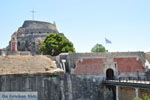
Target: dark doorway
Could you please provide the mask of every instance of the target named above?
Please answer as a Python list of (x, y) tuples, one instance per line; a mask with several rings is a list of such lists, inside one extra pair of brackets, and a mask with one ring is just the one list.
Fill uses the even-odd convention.
[(107, 69), (106, 74), (106, 79), (109, 80), (114, 80), (114, 71), (111, 69)]

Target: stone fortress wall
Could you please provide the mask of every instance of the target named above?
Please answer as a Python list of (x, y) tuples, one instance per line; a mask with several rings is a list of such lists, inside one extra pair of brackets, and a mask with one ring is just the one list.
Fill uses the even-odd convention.
[[(38, 92), (38, 100), (116, 100), (116, 87), (114, 86), (107, 86), (104, 84), (102, 84), (103, 80), (105, 80), (106, 75), (105, 74), (107, 73), (99, 74), (79, 74), (74, 71), (76, 67), (77, 62), (80, 61), (85, 61), (88, 59), (90, 63), (91, 59), (112, 58), (120, 58), (124, 57), (125, 58), (129, 58), (136, 57), (138, 62), (140, 58), (140, 60), (143, 64), (146, 61), (145, 57), (143, 52), (119, 52), (114, 53), (87, 53), (67, 54), (61, 54), (57, 57), (53, 57), (54, 61), (56, 59), (57, 67), (62, 68), (64, 68), (64, 74), (63, 72), (59, 73), (46, 73), (48, 72), (40, 73), (36, 73), (12, 74), (6, 74), (0, 75), (0, 90), (1, 92), (10, 91), (25, 91), (29, 92), (36, 91)], [(119, 100), (127, 100), (125, 99), (132, 100), (135, 96), (135, 90), (130, 87), (120, 87), (119, 90)], [(145, 89), (142, 89), (140, 94), (142, 97), (147, 96), (148, 96), (149, 90)], [(85, 66), (87, 66), (87, 63), (85, 63)], [(46, 56), (50, 58), (52, 57), (48, 56)], [(93, 70), (91, 67), (91, 71)], [(93, 61), (95, 62), (95, 60), (92, 60)], [(82, 69), (85, 70), (87, 69)]]
[(1, 92), (16, 91), (20, 92), (24, 91), (28, 92), (37, 91), (38, 93), (38, 100), (108, 100), (103, 98), (105, 97), (108, 97), (106, 93), (104, 97), (103, 95), (104, 87), (100, 86), (101, 82), (102, 82), (102, 78), (98, 76), (84, 76), (64, 74), (58, 74), (40, 73), (38, 74), (19, 74), (11, 75), (13, 74), (4, 75), (0, 75), (0, 90)]
[[(141, 77), (143, 76), (144, 78), (144, 73), (146, 70), (147, 69), (145, 65), (146, 60), (144, 52), (107, 52), (105, 53), (85, 53), (67, 54), (62, 55), (64, 54), (59, 55), (57, 62), (62, 63), (61, 59), (62, 60), (65, 60), (66, 69), (69, 73), (74, 74), (86, 74), (101, 75), (105, 77), (106, 73), (105, 73), (108, 68), (112, 68), (117, 76), (123, 77), (132, 76), (137, 76), (137, 72), (140, 72), (138, 73)], [(98, 61), (102, 60), (102, 63)], [(78, 69), (79, 65), (81, 65), (80, 68), (79, 67)], [(101, 70), (103, 70), (102, 73), (101, 72), (100, 74)], [(79, 73), (76, 71), (80, 71)], [(86, 68), (90, 67), (89, 68), (89, 69)], [(96, 72), (99, 71), (98, 73)], [(89, 70), (89, 74), (88, 72)]]

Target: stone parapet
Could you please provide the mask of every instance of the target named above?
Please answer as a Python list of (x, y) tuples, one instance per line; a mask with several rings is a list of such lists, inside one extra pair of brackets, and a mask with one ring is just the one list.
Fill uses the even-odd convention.
[[(134, 67), (133, 69), (130, 69), (131, 67), (132, 65), (125, 64), (126, 68), (130, 66), (129, 71), (130, 70), (134, 71), (133, 70), (136, 66), (134, 65), (138, 65), (137, 67), (142, 69), (143, 66), (145, 66), (145, 62), (146, 60), (144, 52), (106, 52), (102, 53), (82, 53), (66, 54), (61, 54), (59, 55), (59, 59), (56, 59), (60, 61), (62, 60), (60, 59), (65, 59), (66, 61), (66, 66), (68, 70), (69, 73), (74, 73), (75, 68), (76, 70), (77, 64), (77, 63), (81, 61), (81, 62), (86, 59), (91, 59), (91, 60), (91, 64), (94, 59), (100, 59), (100, 58), (104, 60), (104, 65), (100, 67), (110, 67), (111, 69), (111, 66), (116, 69), (117, 73), (119, 73), (118, 70), (118, 64), (117, 66), (118, 60), (117, 61), (117, 63), (115, 59), (120, 59), (119, 61), (120, 63), (119, 62), (119, 67), (122, 68), (122, 63), (127, 63), (131, 58), (132, 62), (130, 63), (134, 62), (136, 63), (133, 63)], [(86, 63), (81, 65), (86, 66), (91, 66), (91, 70), (91, 71), (95, 69), (92, 69), (92, 68), (96, 68), (91, 65), (87, 65), (90, 64), (90, 62), (83, 62)], [(98, 66), (96, 65), (100, 63), (94, 63), (93, 62), (93, 66), (95, 64), (96, 66)], [(142, 70), (138, 69), (136, 69), (140, 71)], [(141, 67), (138, 66), (140, 65)]]
[(118, 57), (128, 57), (135, 56), (139, 56), (143, 57), (144, 56), (144, 52), (105, 52), (103, 53), (81, 53), (69, 54), (70, 57), (99, 57), (103, 58), (104, 56), (104, 58), (108, 57), (112, 58), (111, 57), (113, 58)]

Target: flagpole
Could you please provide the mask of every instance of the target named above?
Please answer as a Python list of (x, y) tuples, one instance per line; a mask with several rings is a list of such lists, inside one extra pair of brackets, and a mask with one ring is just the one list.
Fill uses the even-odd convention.
[[(106, 46), (107, 44), (112, 44), (112, 42), (106, 38), (105, 39)], [(105, 48), (109, 51), (107, 52), (110, 52), (110, 48), (111, 47), (107, 46), (108, 48), (109, 49)]]
[(106, 36), (105, 39), (105, 44), (106, 50), (108, 50), (109, 53), (108, 47), (106, 41)]

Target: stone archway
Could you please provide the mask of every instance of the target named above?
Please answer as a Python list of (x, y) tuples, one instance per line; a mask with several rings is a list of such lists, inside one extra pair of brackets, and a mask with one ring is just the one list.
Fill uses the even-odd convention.
[(109, 80), (114, 80), (114, 73), (113, 69), (110, 68), (106, 70), (106, 79)]

